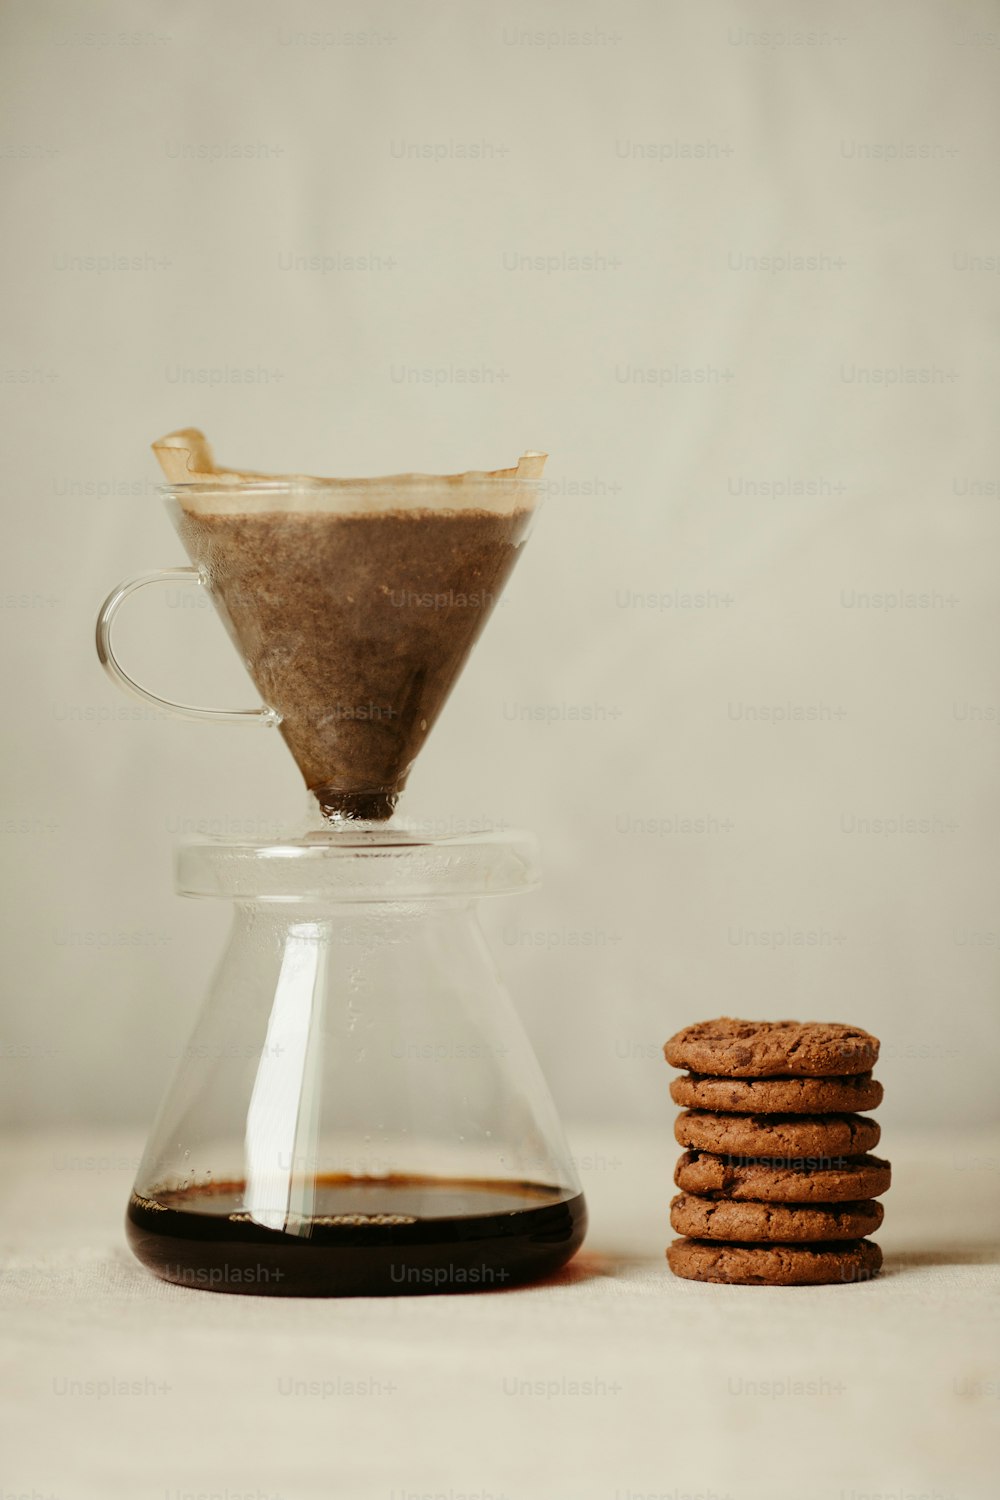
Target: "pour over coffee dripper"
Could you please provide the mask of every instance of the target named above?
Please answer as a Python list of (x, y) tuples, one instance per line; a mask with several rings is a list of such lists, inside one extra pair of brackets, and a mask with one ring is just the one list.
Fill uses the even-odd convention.
[[(358, 481), (271, 478), (216, 469), (202, 435), (188, 429), (155, 445), (168, 476), (167, 505), (194, 566), (143, 576), (115, 589), (98, 618), (98, 652), (113, 678), (130, 692), (187, 717), (259, 722), (280, 729), (321, 814), (308, 833), (276, 842), (197, 840), (180, 846), (177, 879), (182, 894), (230, 898), (236, 905), (230, 941), (151, 1135), (127, 1210), (129, 1241), (141, 1261), (169, 1281), (223, 1291), (323, 1295), (481, 1290), (531, 1279), (563, 1265), (581, 1243), (587, 1218), (579, 1184), (541, 1072), (490, 959), (474, 909), (479, 897), (529, 889), (538, 881), (535, 840), (519, 832), (417, 838), (390, 817), (408, 773), (515, 563), (537, 505), (542, 455), (526, 455), (516, 469), (479, 474)], [(172, 705), (133, 681), (115, 659), (110, 632), (119, 605), (137, 588), (163, 579), (207, 588), (265, 703), (260, 709), (229, 712)]]
[[(190, 718), (261, 722), (278, 728), (328, 820), (382, 820), (390, 816), (412, 766), (514, 566), (534, 514), (544, 454), (526, 454), (515, 469), (441, 477), (410, 475), (374, 480), (277, 479), (216, 468), (202, 433), (188, 428), (153, 445), (172, 485), (163, 489), (170, 515), (195, 567), (147, 573), (120, 586), (104, 605), (98, 625), (98, 654), (120, 687), (161, 708)], [(149, 692), (126, 673), (114, 655), (110, 628), (120, 603), (135, 589), (162, 582), (206, 587), (266, 707), (236, 712), (180, 706)]]

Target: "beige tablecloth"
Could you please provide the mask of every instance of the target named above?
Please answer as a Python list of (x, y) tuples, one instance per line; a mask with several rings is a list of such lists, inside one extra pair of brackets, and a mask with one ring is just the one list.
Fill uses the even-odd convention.
[(885, 1141), (896, 1171), (883, 1232), (886, 1274), (871, 1284), (811, 1289), (719, 1288), (677, 1281), (665, 1267), (666, 1212), (675, 1147), (662, 1134), (571, 1132), (591, 1206), (592, 1226), (585, 1250), (559, 1279), (527, 1290), (449, 1297), (316, 1301), (220, 1296), (161, 1285), (131, 1260), (120, 1222), (140, 1142), (122, 1133), (8, 1138), (0, 1149), (3, 1189), (2, 1331), (6, 1371), (0, 1496), (150, 1500), (353, 1497), (535, 1500), (725, 1500), (980, 1500), (997, 1495), (1000, 1366), (998, 1281), (1000, 1135)]

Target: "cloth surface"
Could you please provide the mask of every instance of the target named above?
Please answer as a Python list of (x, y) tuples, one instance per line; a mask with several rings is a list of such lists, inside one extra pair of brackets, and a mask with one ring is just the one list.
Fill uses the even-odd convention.
[(543, 1285), (508, 1293), (316, 1301), (215, 1295), (160, 1284), (131, 1258), (121, 1234), (122, 1214), (142, 1142), (133, 1133), (40, 1134), (0, 1144), (3, 1191), (0, 1299), (7, 1376), (1, 1493), (69, 1500), (206, 1497), (305, 1500), (317, 1497), (573, 1500), (860, 1500), (877, 1494), (895, 1500), (979, 1500), (995, 1494), (1000, 1134), (912, 1136), (884, 1142), (896, 1175), (880, 1240), (886, 1272), (873, 1283), (812, 1289), (726, 1288), (677, 1281), (664, 1264), (674, 1144), (660, 1131), (570, 1132), (592, 1214), (586, 1247), (563, 1274)]

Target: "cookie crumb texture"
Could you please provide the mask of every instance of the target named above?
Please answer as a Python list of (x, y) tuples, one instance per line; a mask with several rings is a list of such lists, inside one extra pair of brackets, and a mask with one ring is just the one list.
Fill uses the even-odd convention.
[(831, 1244), (796, 1245), (790, 1244), (753, 1245), (715, 1242), (692, 1239), (677, 1239), (667, 1250), (668, 1263), (672, 1272), (680, 1278), (726, 1284), (784, 1286), (846, 1284), (869, 1280), (877, 1274), (882, 1264), (882, 1254), (878, 1245), (868, 1240)]
[(665, 1057), (672, 1066), (707, 1075), (740, 1078), (763, 1078), (775, 1076), (805, 1076), (824, 1077), (853, 1075), (870, 1071), (878, 1057), (879, 1040), (862, 1029), (838, 1023), (785, 1021), (761, 1022), (725, 1017), (693, 1024), (676, 1033), (664, 1046)]

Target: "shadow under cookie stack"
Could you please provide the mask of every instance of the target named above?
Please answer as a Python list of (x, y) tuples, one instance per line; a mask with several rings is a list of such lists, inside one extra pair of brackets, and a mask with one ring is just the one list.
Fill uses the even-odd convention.
[(687, 1026), (668, 1041), (663, 1051), (669, 1064), (689, 1071), (671, 1084), (671, 1098), (684, 1109), (675, 1123), (675, 1136), (684, 1149), (673, 1177), (680, 1192), (671, 1202), (670, 1223), (678, 1235), (666, 1253), (673, 1274), (687, 1279), (745, 1285), (811, 1285), (865, 1281), (876, 1275), (882, 1263), (881, 1248), (867, 1237), (882, 1223), (883, 1209), (876, 1199), (890, 1188), (890, 1163), (868, 1153), (879, 1143), (880, 1127), (864, 1114), (880, 1104), (884, 1090), (871, 1074), (880, 1047), (877, 1039), (861, 1029), (835, 1023), (757, 1022), (723, 1018)]

